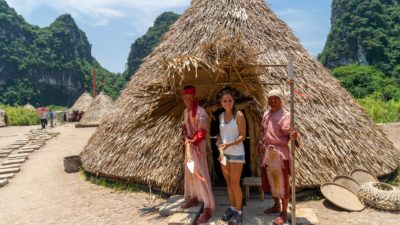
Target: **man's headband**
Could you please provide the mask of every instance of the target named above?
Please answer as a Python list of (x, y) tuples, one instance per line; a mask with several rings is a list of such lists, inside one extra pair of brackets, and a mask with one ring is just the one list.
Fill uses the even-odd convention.
[(185, 94), (195, 95), (196, 93), (196, 89), (193, 87), (185, 89), (182, 91), (182, 94), (186, 95)]

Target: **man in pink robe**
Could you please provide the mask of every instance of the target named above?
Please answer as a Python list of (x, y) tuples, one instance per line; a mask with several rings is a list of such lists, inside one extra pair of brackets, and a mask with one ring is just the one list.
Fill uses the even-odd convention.
[[(191, 86), (186, 86), (183, 91), (183, 98), (186, 108), (184, 111), (184, 121), (183, 132), (185, 139), (185, 161), (184, 192), (184, 196), (187, 201), (181, 208), (188, 208), (197, 205), (199, 201), (204, 203), (204, 209), (197, 222), (199, 224), (207, 222), (211, 216), (211, 212), (215, 207), (214, 197), (212, 191), (207, 161), (206, 141), (206, 137), (208, 130), (208, 115), (205, 109), (199, 106), (196, 97), (195, 99), (196, 89)], [(192, 172), (189, 168), (188, 163), (194, 165)]]
[[(291, 121), (290, 117), (290, 113), (285, 110), (282, 106), (282, 93), (278, 90), (273, 90), (268, 93), (268, 104), (271, 109), (264, 114), (261, 126), (261, 139), (259, 148), (262, 154), (262, 166), (261, 171), (262, 181), (262, 185), (265, 192), (279, 193), (283, 193), (283, 196), (273, 196), (275, 205), (263, 212), (267, 214), (272, 213), (281, 213), (274, 221), (275, 224), (284, 224), (287, 219), (287, 212), (290, 195), (289, 178), (291, 172), (290, 169), (290, 164), (291, 156), (289, 146), (289, 142), (292, 137), (296, 142), (296, 146), (299, 146), (299, 136), (297, 131), (290, 131), (290, 125)], [(268, 166), (276, 165), (276, 163), (267, 158), (270, 155), (268, 151), (273, 151), (278, 154), (278, 157), (274, 157), (275, 161), (279, 160), (278, 165), (280, 165), (282, 172), (280, 171), (283, 177), (273, 178), (268, 176), (271, 172), (268, 173)], [(273, 182), (278, 182), (283, 179), (283, 186)], [(277, 187), (279, 188), (283, 188), (283, 190), (270, 190)], [(281, 205), (281, 200), (282, 202), (282, 208)]]

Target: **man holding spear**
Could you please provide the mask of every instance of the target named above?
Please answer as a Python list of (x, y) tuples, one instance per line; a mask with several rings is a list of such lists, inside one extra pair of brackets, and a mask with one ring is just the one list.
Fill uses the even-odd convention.
[(283, 108), (282, 93), (278, 90), (273, 90), (268, 93), (268, 104), (271, 109), (264, 114), (261, 126), (261, 139), (259, 147), (259, 150), (262, 156), (262, 184), (264, 191), (273, 193), (274, 205), (270, 208), (267, 209), (263, 212), (267, 214), (274, 213), (281, 213), (274, 221), (275, 224), (284, 224), (287, 220), (287, 213), (290, 196), (289, 179), (291, 172), (291, 162), (292, 158), (290, 153), (289, 142), (291, 139), (295, 141), (296, 146), (300, 147), (299, 134), (295, 129), (291, 128), (291, 114)]
[(212, 211), (215, 207), (214, 197), (212, 191), (207, 162), (206, 139), (208, 128), (208, 115), (205, 109), (199, 106), (196, 96), (196, 89), (192, 86), (185, 86), (182, 92), (183, 101), (186, 107), (184, 111), (184, 123), (182, 133), (182, 135), (185, 140), (185, 154), (184, 189), (184, 196), (187, 201), (181, 208), (186, 209), (195, 206), (200, 202), (204, 202), (204, 209), (198, 220), (196, 222), (199, 224), (205, 223), (210, 219)]

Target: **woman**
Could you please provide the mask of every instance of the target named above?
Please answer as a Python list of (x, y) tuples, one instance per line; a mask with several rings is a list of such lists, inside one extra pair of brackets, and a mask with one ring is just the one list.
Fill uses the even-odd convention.
[(243, 113), (236, 109), (234, 99), (233, 92), (228, 89), (222, 90), (221, 99), (221, 104), (224, 110), (219, 117), (220, 125), (220, 133), (217, 140), (217, 145), (221, 155), (220, 160), (223, 174), (226, 181), (229, 198), (231, 206), (226, 211), (222, 218), (225, 221), (229, 221), (229, 224), (236, 224), (241, 222), (242, 218), (242, 191), (240, 185), (240, 181), (243, 165), (245, 162), (245, 153), (243, 143), (246, 137), (246, 122)]

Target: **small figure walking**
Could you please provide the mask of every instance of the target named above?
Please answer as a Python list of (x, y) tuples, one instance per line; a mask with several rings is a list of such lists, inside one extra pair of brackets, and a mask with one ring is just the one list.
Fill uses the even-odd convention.
[(40, 116), (41, 119), (41, 123), (42, 129), (45, 129), (47, 124), (48, 114), (46, 110), (42, 109)]
[(53, 122), (54, 118), (54, 113), (51, 108), (49, 113), (50, 121), (50, 127), (53, 128), (54, 126)]

